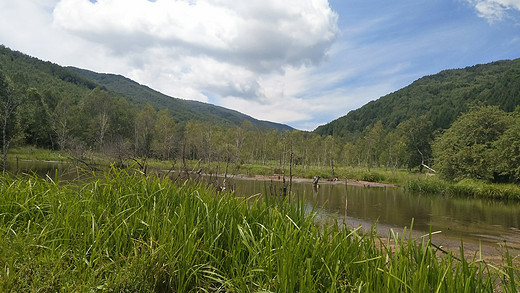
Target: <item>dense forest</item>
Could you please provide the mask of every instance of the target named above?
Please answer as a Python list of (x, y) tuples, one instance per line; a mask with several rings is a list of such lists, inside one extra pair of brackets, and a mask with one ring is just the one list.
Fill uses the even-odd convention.
[(123, 76), (111, 74), (103, 74), (73, 67), (68, 67), (73, 71), (90, 80), (92, 80), (104, 88), (116, 93), (129, 97), (131, 100), (140, 105), (150, 104), (157, 109), (168, 109), (176, 123), (181, 123), (193, 120), (222, 124), (239, 125), (244, 121), (248, 121), (257, 126), (282, 130), (293, 130), (290, 126), (273, 122), (258, 120), (236, 111), (210, 104), (195, 101), (178, 99), (165, 95), (150, 88), (139, 84)]
[(472, 105), (496, 105), (506, 112), (512, 112), (520, 103), (520, 59), (494, 62), (489, 64), (477, 65), (462, 69), (446, 70), (434, 75), (422, 77), (408, 86), (395, 92), (389, 94), (369, 103), (358, 109), (350, 112), (344, 116), (317, 128), (315, 132), (321, 135), (355, 136), (364, 131), (366, 127), (372, 126), (379, 121), (387, 128), (394, 129), (401, 123), (409, 119), (422, 116), (431, 123), (432, 131), (449, 128), (461, 113), (468, 111)]
[(83, 99), (88, 91), (98, 88), (112, 97), (125, 98), (136, 108), (143, 108), (147, 103), (158, 109), (168, 109), (176, 123), (184, 123), (191, 120), (197, 120), (227, 125), (240, 125), (245, 119), (259, 127), (263, 127), (279, 129), (293, 129), (289, 126), (282, 124), (258, 120), (236, 111), (205, 103), (180, 99), (165, 95), (122, 76), (111, 74), (101, 74), (86, 70), (70, 67), (63, 67), (50, 62), (45, 62), (38, 59), (10, 49), (0, 45), (0, 68), (11, 80), (17, 89), (26, 90), (30, 88), (36, 88), (41, 94), (68, 95), (78, 101)]
[(194, 160), (204, 164), (217, 163), (225, 165), (253, 164), (271, 166), (275, 172), (282, 172), (289, 166), (320, 167), (334, 177), (334, 166), (355, 166), (369, 171), (375, 167), (396, 170), (401, 168), (422, 171), (424, 166), (450, 180), (472, 178), (495, 182), (520, 182), (520, 146), (520, 109), (514, 107), (520, 103), (519, 69), (520, 61), (504, 61), (441, 73), (420, 79), (402, 90), (381, 98), (314, 132), (307, 132), (273, 127), (247, 119), (225, 121), (224, 117), (182, 114), (183, 107), (177, 108), (155, 103), (164, 102), (166, 98), (172, 99), (120, 76), (93, 73), (88, 71), (66, 68), (0, 47), (0, 112), (4, 163), (9, 147), (26, 145), (69, 152), (72, 157), (82, 159), (93, 153), (103, 154), (119, 165), (126, 161), (153, 158), (175, 162)]

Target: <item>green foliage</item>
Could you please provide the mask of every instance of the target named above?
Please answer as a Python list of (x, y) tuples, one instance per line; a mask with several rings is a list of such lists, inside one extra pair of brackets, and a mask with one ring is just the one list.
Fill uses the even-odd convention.
[[(236, 197), (188, 184), (176, 185), (168, 180), (121, 172), (114, 170), (100, 178), (84, 184), (68, 183), (36, 178), (0, 178), (0, 208), (0, 242), (0, 290), (8, 292), (49, 291), (169, 292), (227, 291), (240, 292), (348, 292), (352, 291), (377, 292), (384, 290), (391, 292), (488, 292), (498, 289), (516, 291), (519, 269), (513, 265), (511, 256), (506, 256), (507, 266), (497, 270), (478, 259), (466, 260), (462, 249), (459, 257), (452, 253), (442, 256), (428, 236), (410, 240), (391, 232), (387, 240), (380, 240), (373, 233), (365, 234), (336, 223), (321, 226), (316, 223), (315, 215), (302, 204), (290, 204), (278, 198), (263, 197), (255, 200)], [(498, 282), (502, 275), (507, 276), (511, 282)]]
[(408, 168), (410, 169), (414, 167), (428, 162), (431, 155), (431, 149), (430, 144), (432, 140), (432, 123), (428, 121), (426, 116), (417, 117), (413, 116), (413, 117), (399, 124), (396, 129), (396, 132), (404, 146), (405, 155), (402, 159), (406, 162)]
[(494, 184), (480, 180), (468, 179), (464, 179), (457, 182), (448, 182), (440, 179), (432, 178), (417, 178), (415, 179), (409, 179), (405, 187), (408, 191), (430, 194), (449, 196), (482, 198), (498, 200), (520, 200), (520, 187), (513, 184)]
[[(67, 68), (48, 62), (44, 62), (0, 45), (0, 69), (12, 79), (15, 90), (19, 95), (23, 95), (30, 89), (32, 98), (36, 92), (42, 99), (39, 111), (45, 110), (46, 115), (40, 116), (42, 120), (50, 116), (63, 98), (69, 99), (73, 105), (80, 107), (74, 110), (78, 125), (67, 125), (68, 132), (79, 133), (74, 138), (74, 145), (80, 143), (96, 149), (108, 143), (105, 139), (105, 135), (109, 137), (115, 135), (128, 137), (128, 123), (120, 120), (113, 123), (117, 116), (113, 115), (105, 115), (115, 112), (119, 113), (115, 100), (123, 98), (131, 102), (131, 108), (141, 108), (148, 104), (152, 105), (155, 109), (167, 109), (175, 122), (185, 123), (194, 120), (223, 125), (227, 127), (240, 124), (246, 121), (253, 123), (257, 128), (293, 130), (290, 126), (258, 120), (238, 112), (209, 104), (173, 98), (160, 93), (121, 76), (106, 74), (102, 74), (75, 68)], [(27, 135), (28, 142), (32, 143), (36, 141), (39, 146), (54, 147), (54, 140), (59, 140), (57, 132), (51, 135), (47, 128), (42, 132), (31, 129)], [(49, 134), (45, 139), (41, 137), (35, 137), (35, 133)], [(43, 121), (44, 127), (48, 126), (49, 122)], [(25, 124), (29, 127), (35, 125)], [(52, 127), (57, 129), (57, 124)], [(30, 110), (31, 106), (26, 108)]]
[(434, 152), (436, 160), (435, 168), (439, 170), (442, 175), (449, 180), (460, 180), (466, 178), (482, 179), (492, 181), (496, 175), (498, 169), (496, 163), (497, 159), (503, 156), (500, 149), (498, 154), (495, 148), (497, 142), (510, 126), (512, 121), (511, 117), (501, 110), (496, 106), (487, 106), (485, 107), (475, 107), (455, 121), (451, 127), (441, 136), (437, 139), (434, 145)]
[(176, 123), (185, 123), (191, 120), (203, 121), (215, 124), (230, 125), (239, 125), (244, 121), (249, 121), (258, 127), (262, 127), (280, 130), (291, 130), (292, 128), (286, 125), (264, 121), (260, 121), (236, 111), (205, 103), (180, 99), (168, 96), (133, 81), (120, 75), (108, 74), (102, 74), (78, 68), (70, 67), (67, 69), (83, 77), (93, 81), (109, 90), (124, 96), (129, 97), (133, 101), (141, 105), (149, 104), (158, 109), (168, 109), (173, 118)]
[(500, 138), (493, 143), (493, 149), (495, 150), (490, 152), (493, 159), (493, 163), (496, 167), (496, 172), (500, 176), (505, 177), (511, 181), (520, 182), (520, 116), (514, 115), (514, 122), (504, 133)]
[(11, 81), (0, 69), (0, 126), (1, 136), (0, 140), (2, 145), (2, 169), (4, 172), (7, 168), (7, 154), (11, 143), (14, 138), (20, 134), (19, 127), (20, 125), (18, 119), (19, 113), (18, 108), (21, 102), (19, 96), (14, 89)]
[(402, 122), (414, 117), (425, 116), (425, 120), (432, 122), (432, 130), (448, 128), (462, 112), (466, 112), (470, 106), (475, 104), (494, 105), (507, 112), (513, 111), (520, 103), (520, 58), (509, 61), (500, 61), (482, 65), (476, 65), (462, 69), (446, 70), (434, 75), (422, 77), (408, 86), (393, 93), (389, 94), (367, 104), (359, 109), (350, 112), (345, 116), (317, 128), (315, 132), (322, 135), (348, 136), (362, 131), (367, 127), (379, 121), (386, 127), (393, 129)]
[[(370, 103), (336, 120), (317, 128), (314, 132), (323, 136), (334, 134), (337, 137), (343, 137), (348, 142), (355, 144), (360, 157), (365, 157), (361, 161), (370, 166), (374, 160), (365, 155), (372, 150), (367, 143), (368, 135), (366, 130), (372, 128), (378, 123), (382, 123), (387, 134), (395, 132), (395, 136), (388, 140), (387, 145), (383, 144), (379, 159), (381, 164), (388, 166), (396, 165), (400, 167), (405, 164), (409, 169), (419, 166), (423, 163), (428, 165), (432, 163), (432, 153), (430, 145), (435, 135), (442, 130), (449, 128), (459, 115), (475, 105), (494, 105), (505, 112), (512, 112), (520, 103), (520, 59), (509, 61), (501, 61), (483, 65), (478, 65), (461, 69), (443, 71), (435, 75), (423, 77), (406, 87)], [(516, 176), (507, 172), (506, 168), (507, 162), (503, 162), (503, 168), (498, 172), (504, 176)], [(481, 152), (479, 148), (472, 152)], [(485, 178), (490, 174), (483, 174)]]

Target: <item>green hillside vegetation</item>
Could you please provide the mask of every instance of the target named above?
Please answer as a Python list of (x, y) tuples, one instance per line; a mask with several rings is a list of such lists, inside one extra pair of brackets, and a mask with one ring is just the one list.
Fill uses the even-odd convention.
[(123, 76), (111, 74), (103, 74), (73, 67), (68, 67), (73, 71), (88, 79), (94, 81), (98, 84), (109, 90), (123, 95), (140, 104), (144, 104), (148, 103), (158, 109), (168, 109), (176, 123), (180, 123), (192, 120), (202, 121), (221, 124), (240, 125), (243, 121), (248, 121), (259, 127), (271, 128), (281, 130), (293, 130), (290, 126), (282, 124), (265, 121), (261, 121), (233, 110), (209, 104), (196, 101), (184, 100), (165, 95), (146, 86), (141, 85)]
[[(0, 119), (6, 117), (5, 140), (1, 140), (7, 154), (8, 148), (28, 146), (61, 151), (67, 157), (78, 160), (91, 167), (100, 156), (103, 161), (124, 165), (133, 160), (145, 161), (150, 158), (174, 162), (199, 161), (206, 166), (216, 162), (217, 168), (206, 172), (227, 172), (230, 163), (238, 167), (243, 164), (259, 163), (270, 168), (275, 172), (281, 173), (280, 169), (289, 164), (289, 150), (294, 149), (294, 163), (303, 166), (313, 165), (328, 168), (332, 153), (331, 139), (321, 139), (318, 135), (296, 131), (292, 136), (288, 126), (282, 131), (273, 126), (239, 116), (233, 111), (196, 102), (179, 103), (180, 109), (157, 108), (164, 104), (151, 105), (169, 100), (176, 103), (180, 101), (163, 95), (148, 88), (140, 86), (126, 78), (83, 71), (84, 75), (49, 62), (45, 62), (0, 46), (0, 88), (1, 92)], [(4, 106), (15, 105), (8, 116), (3, 115)], [(197, 111), (201, 108), (217, 114), (208, 116)], [(173, 113), (192, 117), (190, 121), (184, 121)], [(181, 111), (185, 105), (195, 105), (185, 113)], [(148, 94), (151, 100), (146, 104), (144, 99)], [(91, 80), (92, 75), (105, 81)], [(216, 115), (229, 115), (231, 120)], [(129, 98), (125, 95), (136, 95)]]
[(232, 126), (239, 125), (246, 120), (259, 127), (291, 130), (291, 126), (265, 121), (261, 121), (233, 110), (204, 103), (173, 98), (165, 95), (122, 76), (110, 74), (101, 74), (73, 67), (66, 68), (50, 62), (46, 62), (10, 49), (0, 45), (0, 68), (11, 80), (20, 94), (24, 94), (27, 89), (32, 88), (36, 89), (39, 93), (59, 99), (61, 95), (67, 94), (77, 102), (83, 98), (87, 92), (98, 87), (112, 97), (123, 97), (130, 100), (133, 107), (140, 108), (149, 103), (156, 109), (169, 109), (171, 115), (176, 123), (185, 123), (192, 120), (204, 121)]
[[(386, 168), (405, 166), (411, 169), (418, 167), (420, 171), (426, 166), (435, 167), (443, 178), (450, 180), (474, 179), (492, 182), (520, 182), (516, 163), (520, 150), (516, 147), (515, 134), (520, 115), (512, 113), (520, 104), (520, 59), (510, 61), (502, 61), (460, 69), (443, 71), (435, 75), (423, 77), (405, 88), (380, 98), (328, 124), (318, 127), (314, 132), (324, 136), (331, 135), (344, 142), (344, 154), (350, 153), (350, 164), (360, 164), (369, 168), (382, 166)], [(437, 149), (434, 153), (432, 146)]]
[(359, 109), (350, 112), (346, 115), (325, 125), (319, 127), (314, 131), (321, 135), (352, 136), (361, 132), (367, 127), (373, 125), (380, 120), (385, 127), (394, 129), (401, 123), (414, 117), (423, 117), (432, 123), (432, 130), (441, 129), (447, 129), (460, 114), (467, 111), (471, 105), (496, 105), (506, 112), (512, 112), (520, 103), (520, 59), (509, 61), (500, 61), (488, 64), (471, 66), (463, 69), (446, 70), (434, 75), (422, 77), (408, 86), (393, 93), (389, 94), (367, 104)]
[[(190, 133), (193, 126), (202, 123), (209, 128), (223, 132), (237, 132), (239, 128), (253, 129), (257, 132), (292, 130), (289, 126), (257, 120), (235, 111), (203, 103), (172, 98), (121, 76), (101, 74), (83, 70), (66, 68), (28, 56), (0, 45), (0, 117), (2, 121), (2, 144), (5, 163), (8, 149), (13, 146), (33, 146), (41, 148), (66, 151), (69, 156), (83, 160), (93, 152), (99, 152), (120, 163), (128, 159), (143, 158), (177, 159), (181, 156), (194, 158), (195, 151), (187, 147), (188, 141), (195, 141)], [(230, 134), (225, 136), (235, 148), (240, 147), (241, 142)], [(229, 158), (232, 151), (227, 151)]]

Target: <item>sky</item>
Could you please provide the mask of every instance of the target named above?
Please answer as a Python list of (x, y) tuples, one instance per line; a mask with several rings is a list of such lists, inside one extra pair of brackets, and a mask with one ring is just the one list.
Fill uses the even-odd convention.
[(258, 119), (287, 124), (300, 130), (310, 130), (345, 115), (369, 102), (406, 86), (423, 76), (434, 74), (446, 69), (460, 68), (499, 60), (520, 58), (520, 0), (397, 0), (393, 1), (349, 0), (118, 0), (0, 0), (0, 44), (32, 56), (64, 66), (73, 66), (104, 73), (120, 74), (173, 97), (205, 102), (236, 110)]

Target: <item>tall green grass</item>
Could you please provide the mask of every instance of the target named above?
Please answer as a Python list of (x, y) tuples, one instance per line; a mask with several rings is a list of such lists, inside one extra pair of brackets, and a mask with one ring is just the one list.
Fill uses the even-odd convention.
[(450, 254), (439, 257), (439, 251), (427, 238), (409, 240), (392, 233), (388, 240), (378, 240), (374, 231), (367, 233), (345, 228), (341, 223), (318, 225), (314, 213), (307, 213), (303, 203), (289, 204), (282, 198), (261, 197), (257, 199), (237, 197), (188, 183), (177, 185), (167, 178), (148, 177), (138, 174), (113, 170), (85, 184), (58, 182), (48, 178), (2, 176), (0, 183), (0, 292), (89, 292), (93, 291), (124, 292), (421, 292), (490, 292), (498, 288), (506, 292), (516, 292), (519, 269), (513, 265), (513, 258), (506, 256), (508, 263), (501, 267), (492, 268), (478, 259), (469, 260)]
[(412, 179), (408, 181), (406, 188), (411, 191), (428, 193), (433, 194), (440, 194), (453, 196), (482, 198), (502, 200), (520, 200), (520, 186), (512, 184), (495, 184), (477, 180), (466, 179), (453, 183), (434, 178), (427, 178), (425, 179)]

